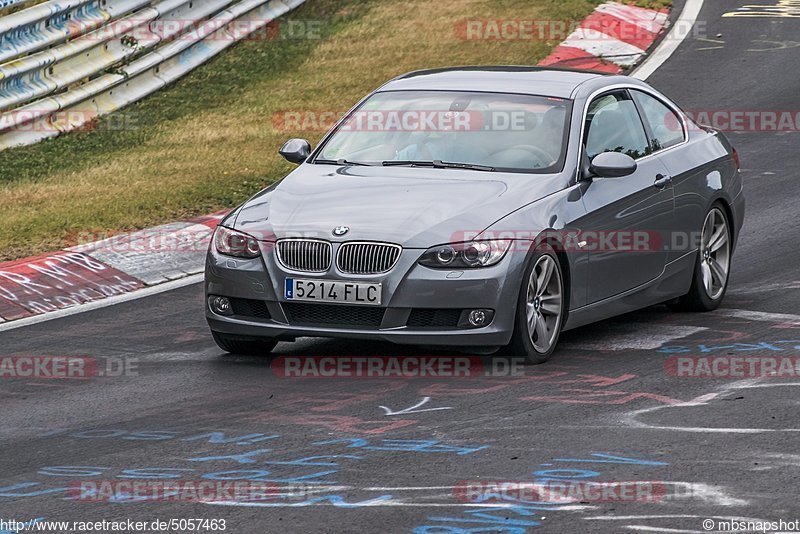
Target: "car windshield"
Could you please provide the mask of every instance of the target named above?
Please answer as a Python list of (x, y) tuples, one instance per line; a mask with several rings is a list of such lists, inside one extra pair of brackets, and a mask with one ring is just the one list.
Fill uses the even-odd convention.
[(316, 163), (360, 164), (415, 167), (420, 166), (488, 171), (543, 173), (557, 172), (562, 169), (566, 150), (567, 127), (572, 101), (550, 97), (497, 93), (428, 91), (391, 91), (376, 93), (343, 120), (324, 144), (315, 159)]

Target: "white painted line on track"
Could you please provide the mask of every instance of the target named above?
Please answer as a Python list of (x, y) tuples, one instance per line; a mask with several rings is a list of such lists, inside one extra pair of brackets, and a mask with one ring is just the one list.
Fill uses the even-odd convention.
[(690, 31), (694, 25), (703, 5), (704, 0), (686, 0), (684, 7), (677, 20), (675, 20), (670, 31), (653, 52), (631, 74), (632, 77), (642, 80), (646, 80), (650, 76), (664, 63), (668, 60), (690, 33)]
[(155, 295), (202, 282), (205, 274), (199, 274), (180, 279), (128, 293), (99, 300), (77, 306), (9, 322), (0, 324), (0, 332), (37, 324), (115, 305)]
[[(689, 427), (653, 425), (638, 420), (639, 416), (650, 413), (658, 412), (662, 410), (705, 405), (710, 401), (719, 397), (723, 397), (727, 394), (735, 393), (737, 390), (760, 387), (771, 387), (780, 385), (781, 383), (772, 384), (764, 382), (765, 378), (755, 378), (738, 381), (724, 386), (718, 390), (698, 397), (692, 401), (676, 405), (666, 406), (658, 406), (636, 410), (626, 413), (622, 421), (627, 427), (644, 430), (675, 431), (693, 433), (718, 433), (741, 434), (782, 433), (789, 433), (800, 432), (800, 428), (731, 428), (709, 427)], [(786, 385), (800, 385), (800, 383), (782, 383)]]
[(573, 341), (563, 340), (560, 346), (565, 349), (580, 350), (609, 351), (655, 350), (675, 340), (687, 337), (702, 331), (709, 330), (705, 327), (689, 326), (679, 326), (643, 323), (611, 323), (604, 332), (608, 337)]
[(418, 403), (408, 408), (397, 411), (393, 411), (392, 409), (385, 406), (377, 406), (385, 411), (385, 416), (405, 415), (408, 414), (424, 412), (444, 410), (450, 410), (454, 408), (450, 407), (439, 407), (435, 408), (417, 409), (430, 401), (431, 397), (426, 396)]
[(792, 314), (772, 313), (755, 311), (740, 309), (719, 309), (715, 313), (729, 317), (754, 321), (780, 323), (794, 323), (800, 326), (800, 315)]
[(800, 386), (800, 382), (788, 382), (790, 383), (782, 382), (777, 382), (773, 383), (763, 383), (751, 385), (746, 385), (738, 387), (737, 389), (764, 388), (777, 387)]
[(754, 434), (784, 432), (800, 432), (800, 429), (787, 428), (783, 429), (751, 428), (720, 428), (698, 427), (680, 427), (664, 426), (644, 425), (636, 428), (651, 430), (674, 431), (693, 433), (711, 433), (734, 434)]

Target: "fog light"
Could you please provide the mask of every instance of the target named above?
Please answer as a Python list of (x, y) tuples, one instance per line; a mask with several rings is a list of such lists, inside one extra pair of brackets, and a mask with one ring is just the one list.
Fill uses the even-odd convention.
[(468, 319), (470, 324), (477, 327), (482, 326), (486, 323), (487, 315), (484, 310), (472, 310), (469, 314)]
[(488, 309), (474, 309), (472, 310), (464, 310), (461, 315), (458, 326), (461, 328), (477, 328), (489, 325), (492, 321), (494, 314), (494, 310)]
[(215, 296), (209, 296), (208, 300), (210, 309), (215, 313), (219, 315), (228, 316), (233, 315), (232, 305), (230, 301), (227, 297)]

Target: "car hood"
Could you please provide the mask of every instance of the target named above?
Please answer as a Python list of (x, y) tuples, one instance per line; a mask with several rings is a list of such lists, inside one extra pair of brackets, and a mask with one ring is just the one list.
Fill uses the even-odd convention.
[[(401, 168), (304, 164), (282, 180), (253, 197), (234, 214), (234, 228), (261, 238), (309, 237), (338, 241), (385, 241), (399, 244), (407, 248), (425, 248), (443, 243), (469, 240), (496, 221), (525, 205), (563, 189), (568, 184), (565, 176), (474, 171), (455, 169)], [(333, 237), (332, 230), (339, 226), (349, 226), (349, 232), (344, 237)]]

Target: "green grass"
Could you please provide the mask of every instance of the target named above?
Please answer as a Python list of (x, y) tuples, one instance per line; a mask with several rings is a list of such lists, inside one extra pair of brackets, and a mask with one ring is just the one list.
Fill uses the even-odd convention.
[(0, 9), (0, 16), (11, 14), (36, 5), (42, 3), (47, 0), (29, 0), (19, 4), (7, 7)]
[[(315, 142), (323, 135), (321, 131), (285, 131), (273, 126), (273, 116), (280, 111), (343, 111), (387, 79), (414, 69), (463, 64), (535, 64), (549, 53), (558, 41), (466, 41), (456, 38), (454, 26), (465, 19), (525, 19), (581, 20), (600, 2), (588, 0), (414, 0), (312, 0), (283, 19), (320, 22), (322, 38), (243, 41), (167, 89), (100, 121), (96, 131), (68, 135), (32, 146), (0, 152), (0, 203), (6, 223), (0, 227), (0, 259), (14, 259), (74, 244), (78, 235), (126, 231), (231, 207), (287, 173), (293, 167), (278, 156), (277, 150), (288, 137), (305, 137)], [(114, 129), (120, 123), (136, 124), (136, 128)]]
[(672, 4), (672, 0), (635, 0), (634, 5), (641, 7), (653, 9), (658, 9), (669, 8)]

